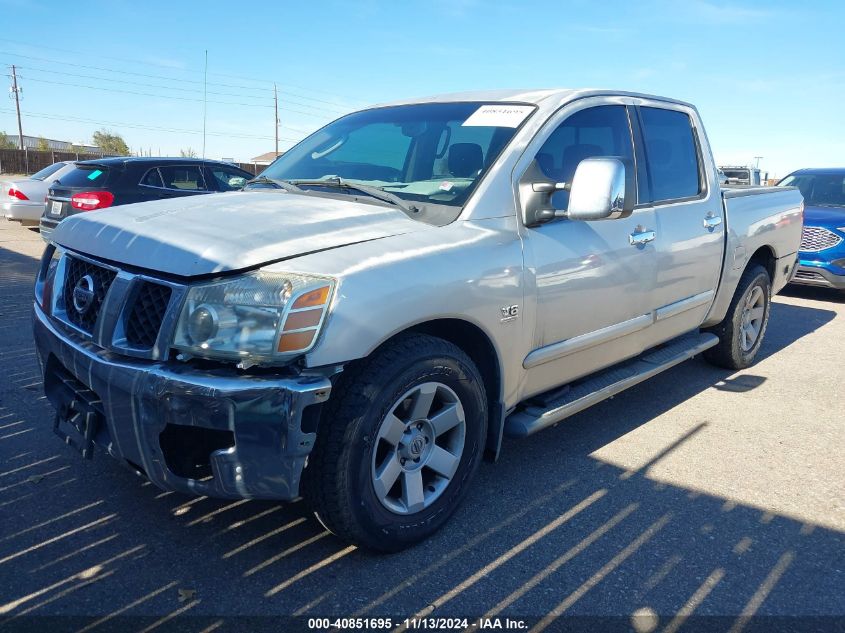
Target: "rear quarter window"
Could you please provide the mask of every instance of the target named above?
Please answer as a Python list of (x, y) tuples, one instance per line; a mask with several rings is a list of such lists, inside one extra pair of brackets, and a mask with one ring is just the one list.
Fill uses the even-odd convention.
[(58, 181), (60, 185), (70, 187), (99, 187), (103, 186), (108, 182), (111, 171), (109, 167), (100, 165), (76, 165), (73, 169), (60, 175)]

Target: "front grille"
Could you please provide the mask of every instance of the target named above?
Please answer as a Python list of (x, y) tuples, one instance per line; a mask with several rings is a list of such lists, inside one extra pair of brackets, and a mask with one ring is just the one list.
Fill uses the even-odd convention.
[(125, 331), (127, 342), (134, 347), (144, 349), (152, 348), (155, 343), (171, 297), (172, 291), (170, 287), (144, 281), (136, 297), (126, 322)]
[(816, 252), (834, 247), (842, 242), (843, 238), (827, 229), (819, 227), (805, 226), (803, 229), (800, 250), (806, 252)]
[[(74, 257), (68, 257), (66, 263), (66, 270), (62, 295), (67, 318), (72, 324), (89, 333), (93, 331), (105, 297), (116, 275), (116, 272)], [(74, 293), (78, 285), (83, 291), (91, 290), (90, 295), (81, 294), (74, 303)], [(88, 282), (81, 281), (88, 276)]]

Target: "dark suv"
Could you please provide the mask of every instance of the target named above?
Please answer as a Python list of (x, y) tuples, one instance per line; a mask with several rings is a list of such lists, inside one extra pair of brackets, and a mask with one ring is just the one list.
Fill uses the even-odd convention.
[(78, 213), (131, 203), (235, 190), (239, 189), (254, 175), (228, 163), (200, 159), (121, 157), (76, 162), (75, 167), (50, 185), (45, 202), (45, 208), (40, 221), (41, 234), (46, 240), (62, 219)]

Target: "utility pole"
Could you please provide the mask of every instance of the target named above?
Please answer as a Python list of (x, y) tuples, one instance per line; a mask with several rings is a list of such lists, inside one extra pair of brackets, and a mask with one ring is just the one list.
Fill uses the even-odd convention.
[(22, 127), (20, 110), (19, 99), (19, 93), (23, 90), (18, 87), (16, 73), (16, 69), (15, 65), (11, 65), (13, 84), (12, 91), (14, 95), (16, 107), (19, 136), (19, 146), (21, 150), (24, 150), (24, 140), (22, 132)]
[(275, 156), (274, 158), (278, 156), (279, 152), (279, 125), (278, 106), (278, 102), (277, 87), (274, 81), (274, 102), (275, 120), (274, 124), (275, 134)]
[(762, 156), (756, 156), (754, 157), (756, 162), (755, 167), (758, 168), (759, 168), (759, 161), (764, 157)]
[(206, 147), (206, 132), (207, 110), (207, 73), (208, 61), (207, 48), (205, 51), (204, 86), (203, 127), (203, 141), (202, 158), (205, 159)]

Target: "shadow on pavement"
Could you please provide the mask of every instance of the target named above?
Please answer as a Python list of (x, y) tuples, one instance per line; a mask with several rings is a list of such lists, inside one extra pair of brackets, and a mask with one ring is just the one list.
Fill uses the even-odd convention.
[[(441, 533), (413, 549), (393, 556), (369, 555), (334, 538), (310, 517), (304, 505), (190, 498), (152, 488), (99, 452), (91, 463), (80, 460), (51, 433), (52, 410), (42, 395), (28, 325), (32, 278), (38, 261), (0, 250), (4, 323), (0, 390), (0, 615), (10, 627), (27, 625), (72, 630), (115, 630), (142, 622), (125, 618), (144, 616), (146, 630), (164, 629), (180, 614), (200, 615), (194, 630), (217, 626), (219, 616), (246, 615), (386, 615), (396, 619), (420, 612), (438, 616), (478, 616), (486, 613), (538, 618), (551, 614), (618, 617), (619, 630), (629, 630), (631, 614), (637, 613), (663, 630), (675, 631), (689, 614), (727, 616), (721, 630), (760, 630), (760, 621), (743, 619), (752, 615), (842, 616), (842, 602), (831, 598), (845, 595), (845, 544), (842, 533), (699, 492), (650, 480), (648, 469), (696, 436), (710, 423), (703, 421), (659, 450), (644, 467), (630, 472), (595, 459), (593, 452), (710, 387), (741, 392), (760, 386), (764, 376), (733, 376), (697, 361), (686, 363), (540, 434), (520, 441), (507, 441), (500, 463), (483, 465), (467, 500)], [(833, 311), (776, 303), (764, 353), (775, 354), (832, 319)], [(284, 631), (284, 619), (261, 622)]]

